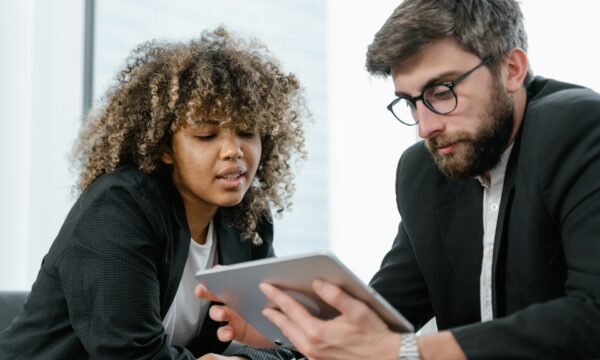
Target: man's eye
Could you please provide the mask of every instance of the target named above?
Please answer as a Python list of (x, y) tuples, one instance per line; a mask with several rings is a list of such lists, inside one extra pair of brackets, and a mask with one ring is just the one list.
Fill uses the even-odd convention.
[(430, 101), (439, 101), (451, 99), (453, 96), (452, 92), (448, 87), (444, 86), (437, 86), (428, 91), (428, 97)]

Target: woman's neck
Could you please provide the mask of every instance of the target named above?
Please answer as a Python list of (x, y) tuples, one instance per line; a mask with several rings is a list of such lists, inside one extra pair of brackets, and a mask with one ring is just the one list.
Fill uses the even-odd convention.
[(194, 241), (200, 244), (205, 244), (207, 240), (208, 229), (210, 222), (218, 210), (218, 206), (207, 206), (204, 204), (199, 204), (184, 200), (184, 204), (186, 213), (186, 217), (191, 236)]

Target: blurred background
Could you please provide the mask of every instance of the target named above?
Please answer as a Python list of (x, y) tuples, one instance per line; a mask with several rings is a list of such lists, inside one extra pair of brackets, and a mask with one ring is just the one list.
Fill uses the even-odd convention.
[[(0, 290), (29, 290), (43, 259), (75, 198), (73, 187), (76, 176), (70, 171), (68, 156), (82, 121), (83, 114), (107, 89), (131, 49), (137, 44), (152, 39), (187, 40), (221, 24), (243, 36), (253, 36), (263, 41), (280, 60), (285, 70), (296, 73), (304, 85), (315, 122), (307, 125), (307, 144), (310, 159), (297, 171), (297, 190), (292, 211), (275, 220), (276, 251), (279, 256), (322, 250), (332, 251), (363, 280), (368, 282), (392, 243), (399, 219), (395, 206), (394, 181), (397, 160), (405, 148), (418, 140), (414, 128), (402, 127), (384, 108), (393, 98), (392, 81), (372, 78), (364, 70), (365, 51), (373, 36), (399, 2), (386, 0), (352, 2), (340, 0), (213, 0), (0, 0), (0, 128), (3, 165), (0, 175)], [(600, 90), (600, 74), (596, 68), (600, 58), (600, 48), (596, 45), (598, 1), (521, 0), (530, 45), (529, 58), (535, 73)]]

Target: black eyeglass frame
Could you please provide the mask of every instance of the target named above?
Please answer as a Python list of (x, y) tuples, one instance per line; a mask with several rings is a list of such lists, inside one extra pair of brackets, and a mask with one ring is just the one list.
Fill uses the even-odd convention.
[[(454, 89), (459, 83), (470, 75), (479, 68), (487, 64), (492, 60), (493, 56), (488, 56), (481, 61), (477, 66), (462, 74), (459, 77), (452, 81), (431, 84), (425, 87), (420, 95), (413, 97), (408, 95), (400, 96), (395, 99), (386, 107), (398, 121), (407, 126), (413, 126), (418, 124), (418, 120), (413, 118), (414, 123), (409, 123), (399, 118), (393, 110), (393, 106), (401, 100), (405, 100), (412, 104), (413, 107), (416, 108), (416, 102), (420, 100), (431, 111), (440, 115), (446, 115), (454, 111), (458, 104), (458, 97), (455, 92)], [(450, 90), (455, 100), (455, 105), (451, 110), (444, 112), (439, 111), (434, 108), (424, 95), (428, 90), (437, 86), (445, 86)]]

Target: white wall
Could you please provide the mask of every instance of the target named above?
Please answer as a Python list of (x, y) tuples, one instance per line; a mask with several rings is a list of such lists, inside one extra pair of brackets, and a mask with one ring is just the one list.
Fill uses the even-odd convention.
[(0, 246), (0, 288), (22, 288), (27, 281), (28, 228), (30, 156), (30, 138), (33, 103), (32, 69), (33, 65), (33, 44), (34, 0), (24, 0), (0, 2), (0, 48), (4, 49), (0, 71), (0, 105), (0, 134), (4, 134), (0, 146), (0, 152), (3, 156), (2, 171), (0, 179)]
[(0, 89), (2, 95), (0, 110), (0, 130), (3, 135), (0, 151), (4, 156), (0, 192), (0, 289), (28, 289), (36, 276), (43, 256), (47, 251), (63, 220), (73, 200), (70, 195), (73, 178), (69, 172), (66, 157), (79, 126), (82, 98), (83, 24), (83, 1), (73, 0), (27, 0), (23, 1), (3, 1), (0, 6), (0, 46), (3, 50)]
[(587, 86), (600, 93), (600, 72), (598, 68), (600, 61), (600, 50), (599, 41), (600, 29), (598, 25), (600, 10), (600, 1), (594, 0), (572, 0), (568, 1), (558, 0), (522, 0), (521, 6), (525, 19), (525, 27), (528, 34), (529, 42), (528, 56), (535, 74)]
[(349, 2), (341, 0), (333, 0), (329, 2), (328, 37), (329, 61), (328, 71), (329, 84), (329, 143), (330, 168), (329, 172), (330, 214), (330, 238), (331, 250), (366, 282), (379, 266), (381, 259), (392, 243), (399, 219), (395, 204), (394, 184), (396, 164), (402, 151), (416, 140), (414, 128), (404, 128), (390, 115), (385, 106), (393, 99), (393, 87), (390, 80), (371, 78), (364, 68), (366, 49), (375, 34), (397, 4), (397, 1)]

